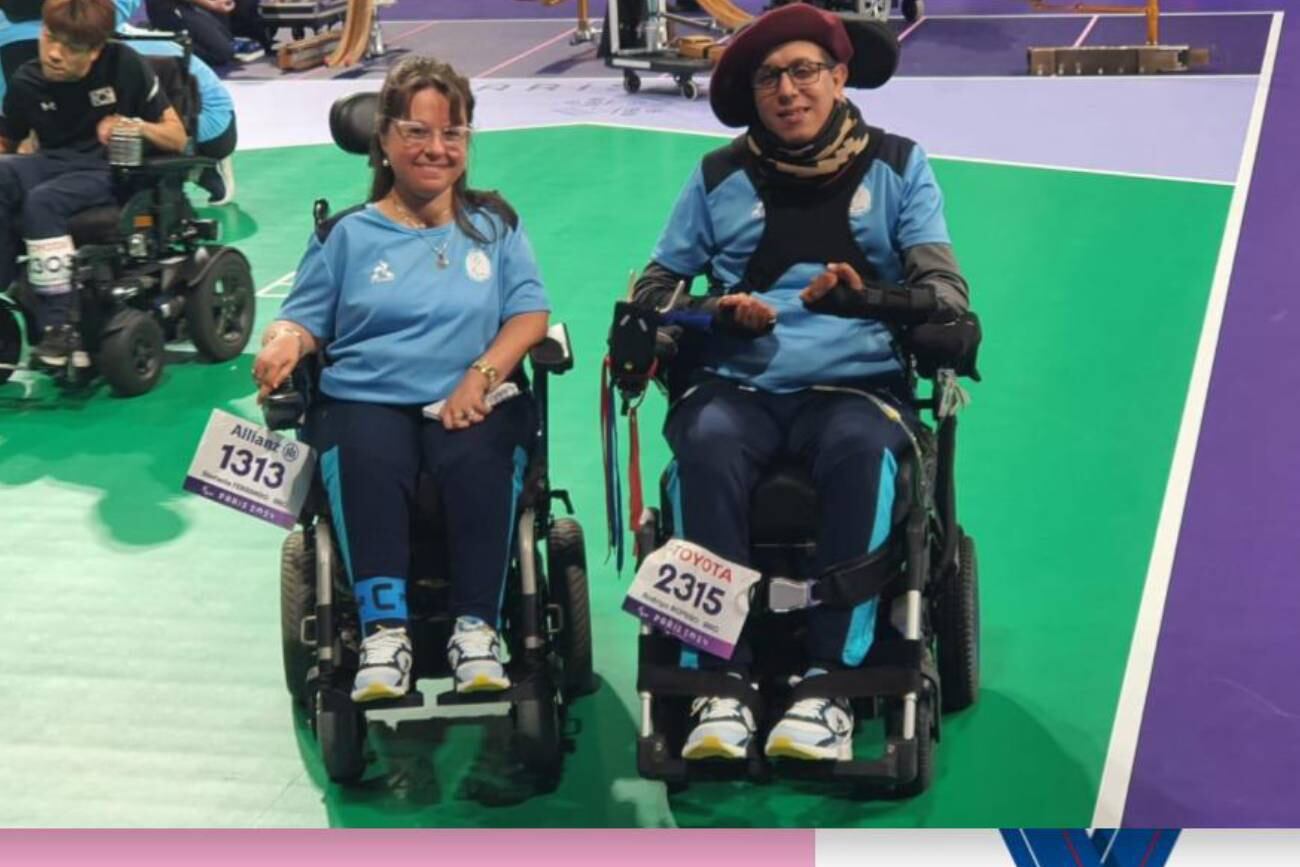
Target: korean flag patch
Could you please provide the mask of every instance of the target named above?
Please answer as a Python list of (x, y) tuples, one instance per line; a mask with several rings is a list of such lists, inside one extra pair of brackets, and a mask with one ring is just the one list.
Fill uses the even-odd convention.
[(110, 86), (109, 86), (90, 91), (89, 98), (92, 107), (102, 107), (112, 105), (117, 102), (116, 96), (114, 88)]

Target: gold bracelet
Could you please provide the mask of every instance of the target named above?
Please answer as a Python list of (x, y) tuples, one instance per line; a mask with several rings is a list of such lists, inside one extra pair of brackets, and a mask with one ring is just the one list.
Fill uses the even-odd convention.
[(284, 333), (289, 333), (293, 335), (297, 341), (299, 350), (300, 357), (306, 355), (306, 343), (300, 330), (294, 327), (288, 326), (281, 326), (281, 327), (269, 330), (265, 333), (262, 344), (264, 347), (272, 342)]
[(499, 374), (496, 368), (490, 364), (484, 359), (479, 359), (470, 365), (470, 368), (478, 371), (484, 375), (488, 382), (488, 388), (491, 389), (495, 384), (498, 378)]

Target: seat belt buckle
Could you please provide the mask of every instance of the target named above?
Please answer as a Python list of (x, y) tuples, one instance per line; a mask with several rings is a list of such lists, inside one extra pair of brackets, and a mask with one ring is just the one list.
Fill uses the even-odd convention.
[(817, 580), (798, 580), (780, 577), (774, 577), (768, 580), (768, 609), (775, 613), (785, 613), (819, 606), (821, 602), (813, 597)]

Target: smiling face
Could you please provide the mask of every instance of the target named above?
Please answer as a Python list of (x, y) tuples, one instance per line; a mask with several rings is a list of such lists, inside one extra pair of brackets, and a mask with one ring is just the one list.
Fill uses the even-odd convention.
[(392, 168), (395, 184), (404, 195), (419, 200), (435, 199), (449, 192), (466, 171), (468, 135), (461, 133), (466, 122), (465, 117), (453, 117), (449, 100), (435, 88), (425, 87), (412, 94), (404, 119), (390, 121), (379, 143)]
[[(847, 70), (843, 64), (835, 64), (818, 44), (807, 41), (794, 41), (783, 44), (766, 56), (755, 73), (755, 107), (759, 120), (770, 132), (787, 145), (798, 146), (811, 142), (826, 123), (839, 99), (843, 99)], [(807, 76), (811, 67), (820, 67), (813, 81), (798, 84), (789, 69), (802, 69)], [(778, 70), (787, 70), (776, 77), (775, 86), (760, 86)]]

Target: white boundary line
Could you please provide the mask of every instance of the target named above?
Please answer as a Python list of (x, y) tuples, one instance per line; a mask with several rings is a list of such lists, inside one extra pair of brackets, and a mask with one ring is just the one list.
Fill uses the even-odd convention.
[(475, 74), (473, 78), (486, 78), (494, 73), (499, 71), (569, 36), (575, 32), (574, 26), (569, 28), (542, 42), (481, 72)]
[(282, 298), (287, 297), (287, 293), (283, 295), (277, 294), (273, 294), (272, 290), (282, 287), (290, 287), (297, 271), (291, 271), (278, 278), (274, 281), (259, 289), (255, 293), (257, 297), (272, 298)]
[[(1090, 17), (1090, 13), (1074, 13), (1070, 12), (1040, 13), (960, 13), (925, 16), (934, 20), (993, 19), (1048, 19), (1071, 18), (1084, 19)], [(539, 18), (439, 19), (437, 23), (446, 25), (572, 22), (574, 15), (549, 18)], [(1275, 15), (1277, 11), (1257, 10), (1222, 10), (1202, 11), (1161, 12), (1161, 18), (1196, 17), (1234, 17)], [(1117, 13), (1104, 13), (1102, 17), (1111, 18), (1142, 17), (1145, 13), (1141, 10), (1133, 12)], [(428, 19), (383, 19), (387, 23), (399, 23), (421, 21)]]
[(1100, 15), (1094, 15), (1079, 36), (1072, 45), (1073, 48), (1078, 48), (1082, 46), (1095, 27), (1100, 19)]
[[(974, 157), (931, 152), (927, 155), (932, 159), (956, 162), (982, 164), (1050, 171), (1068, 172), (1147, 180), (1189, 183), (1218, 186), (1235, 186), (1236, 182), (1213, 179), (1162, 175), (1093, 168)], [(586, 126), (623, 129), (679, 135), (690, 135), (721, 139), (734, 138), (734, 133), (719, 131), (697, 130), (610, 121), (577, 120), (515, 126), (494, 127), (481, 130), (480, 133), (503, 132), (530, 129)]]
[(1091, 826), (1095, 828), (1121, 828), (1135, 759), (1161, 625), (1226, 302), (1259, 143), (1281, 32), (1283, 13), (1277, 12), (1273, 17), (1252, 113), (1190, 381), (1121, 690)]

